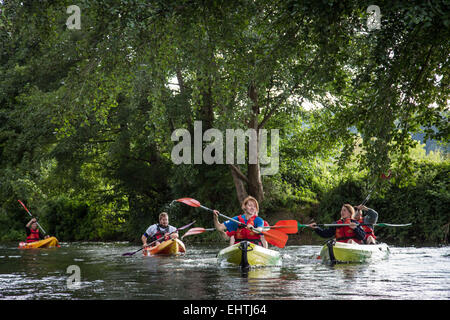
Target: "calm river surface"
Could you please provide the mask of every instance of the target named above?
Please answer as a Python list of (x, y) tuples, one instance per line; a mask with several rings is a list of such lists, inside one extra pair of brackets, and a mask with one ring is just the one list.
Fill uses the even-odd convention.
[[(282, 253), (283, 263), (282, 267), (262, 268), (243, 273), (237, 268), (224, 268), (217, 265), (216, 254), (226, 244), (204, 245), (186, 243), (187, 252), (184, 256), (172, 257), (143, 257), (140, 252), (132, 256), (121, 256), (126, 252), (134, 251), (140, 247), (127, 243), (61, 243), (61, 248), (51, 249), (19, 250), (16, 244), (0, 244), (0, 300), (7, 300), (109, 300), (113, 299), (126, 300), (172, 300), (325, 300), (361, 299), (382, 300), (450, 300), (450, 247), (392, 247), (389, 259), (368, 264), (331, 266), (323, 264), (316, 258), (321, 246), (287, 246), (282, 249), (274, 248)], [(70, 277), (74, 277), (76, 267), (81, 272), (79, 287), (70, 288)]]

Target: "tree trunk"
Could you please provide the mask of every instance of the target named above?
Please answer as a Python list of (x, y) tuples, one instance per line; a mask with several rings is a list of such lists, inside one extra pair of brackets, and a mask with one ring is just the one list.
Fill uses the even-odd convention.
[(239, 203), (242, 203), (244, 199), (248, 196), (247, 190), (245, 186), (246, 178), (235, 165), (230, 165), (231, 171), (231, 172), (235, 186), (237, 196)]
[(258, 202), (264, 201), (264, 195), (262, 182), (261, 177), (259, 158), (259, 131), (258, 118), (260, 111), (259, 101), (258, 96), (257, 90), (254, 84), (250, 84), (248, 95), (252, 102), (252, 113), (251, 118), (248, 124), (249, 129), (255, 130), (257, 139), (256, 143), (257, 149), (257, 153), (256, 164), (248, 164), (247, 176), (248, 182), (248, 194), (256, 198)]
[(231, 165), (231, 171), (236, 190), (237, 196), (241, 203), (248, 195), (255, 197), (258, 202), (264, 201), (264, 194), (261, 176), (259, 157), (259, 138), (258, 129), (259, 131), (258, 120), (259, 110), (257, 92), (255, 86), (250, 84), (248, 95), (253, 103), (251, 107), (252, 109), (252, 115), (247, 124), (249, 129), (252, 129), (256, 131), (257, 144), (257, 156), (256, 163), (248, 163), (247, 168), (247, 177), (243, 174), (236, 165)]

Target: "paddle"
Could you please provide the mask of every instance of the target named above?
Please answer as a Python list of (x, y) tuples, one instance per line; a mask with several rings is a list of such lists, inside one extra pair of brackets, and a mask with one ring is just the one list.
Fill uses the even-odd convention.
[[(296, 220), (281, 220), (278, 222), (273, 226), (264, 226), (263, 228), (264, 230), (277, 229), (281, 229), (279, 230), (287, 234), (294, 234), (298, 232), (298, 224)], [(217, 229), (213, 228), (207, 228), (207, 229), (200, 227), (190, 228), (181, 238), (182, 239), (187, 236), (204, 233), (204, 232), (209, 231), (214, 231)]]
[[(33, 218), (35, 218), (27, 208), (21, 200), (18, 200), (18, 202), (22, 205), (29, 215)], [(46, 234), (45, 230), (42, 227), (37, 221), (36, 219), (37, 226), (38, 225), (40, 229), (40, 231), (41, 229), (43, 233)]]
[[(370, 198), (376, 184), (376, 180), (375, 180), (368, 194), (361, 204), (361, 205), (365, 205), (368, 201)], [(389, 180), (391, 177), (391, 172), (389, 169), (387, 177), (383, 172), (380, 177), (383, 180)]]
[[(262, 233), (267, 241), (271, 244), (280, 248), (284, 248), (285, 245), (289, 237), (284, 233), (277, 230), (273, 230), (265, 231), (258, 232), (258, 230), (253, 229), (254, 232)], [(181, 199), (174, 200), (185, 204), (194, 207), (199, 207), (207, 211), (213, 212), (215, 211), (200, 204), (200, 202), (194, 199), (190, 198), (179, 198)], [(246, 225), (237, 220), (234, 219), (220, 213), (218, 215), (242, 225)]]
[[(412, 223), (402, 224), (398, 224), (380, 223), (375, 223), (377, 224), (372, 224), (373, 226), (390, 227), (399, 227), (408, 226), (412, 225)], [(317, 224), (317, 226), (330, 227), (339, 227), (350, 226), (350, 224)], [(298, 223), (298, 227), (303, 228), (310, 227), (309, 225), (305, 225)], [(370, 224), (358, 224), (362, 226), (365, 225), (372, 225)]]
[[(189, 224), (182, 227), (178, 228), (172, 232), (171, 232), (167, 235), (170, 235), (177, 232), (177, 231), (185, 229), (189, 227), (195, 223), (195, 221), (194, 221), (190, 223)], [(121, 255), (123, 256), (131, 256), (140, 251), (144, 249), (144, 247), (141, 248), (133, 252), (128, 252)], [(158, 238), (157, 240), (150, 242), (152, 243), (147, 244), (147, 247), (152, 245), (154, 243), (160, 240)]]
[(192, 235), (199, 234), (203, 233), (207, 231), (214, 231), (217, 229), (213, 228), (209, 228), (207, 229), (200, 227), (196, 227), (188, 230), (181, 238), (182, 239), (187, 236)]

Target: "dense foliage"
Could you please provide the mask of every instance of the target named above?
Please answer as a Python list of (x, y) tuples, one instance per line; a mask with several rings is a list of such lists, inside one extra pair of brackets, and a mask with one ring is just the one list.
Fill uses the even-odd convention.
[[(384, 222), (414, 222), (414, 229), (378, 230), (386, 239), (442, 242), (448, 239), (449, 218), (448, 155), (422, 155), (411, 135), (419, 133), (444, 145), (449, 141), (448, 109), (450, 76), (450, 3), (446, 0), (422, 3), (381, 1), (381, 28), (369, 29), (368, 1), (189, 1), (129, 0), (79, 1), (82, 28), (72, 30), (67, 27), (69, 1), (0, 1), (0, 240), (16, 240), (24, 237), (23, 226), (30, 218), (16, 200), (22, 199), (50, 233), (65, 241), (87, 240), (138, 239), (143, 230), (164, 210), (169, 212), (172, 224), (180, 226), (196, 219), (198, 226), (211, 227), (211, 218), (206, 212), (170, 204), (173, 199), (189, 196), (231, 215), (239, 211), (239, 201), (249, 193), (260, 200), (266, 219), (272, 222), (280, 211), (299, 219), (332, 220), (342, 202), (358, 203), (374, 182), (377, 190), (369, 204), (379, 210)], [(261, 175), (264, 164), (192, 164), (174, 164), (171, 154), (175, 144), (171, 136), (176, 129), (187, 129), (193, 136), (195, 121), (202, 121), (202, 134), (209, 129), (279, 129), (279, 171), (272, 175)], [(394, 174), (388, 182), (379, 178), (389, 170)]]

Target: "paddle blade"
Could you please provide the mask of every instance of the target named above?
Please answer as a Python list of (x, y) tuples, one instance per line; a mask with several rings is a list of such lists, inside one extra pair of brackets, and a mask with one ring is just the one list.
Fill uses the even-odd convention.
[(121, 255), (123, 256), (131, 256), (138, 252), (142, 250), (144, 248), (141, 248), (137, 250), (132, 252), (128, 252)]
[(194, 227), (196, 228), (192, 228), (187, 231), (181, 238), (182, 239), (187, 236), (192, 235), (204, 233), (204, 232), (208, 230), (207, 229), (199, 227)]
[(177, 232), (178, 230), (182, 230), (187, 228), (194, 224), (196, 222), (194, 219), (194, 221), (186, 225), (176, 229), (176, 230), (170, 233), (171, 234)]
[(278, 221), (275, 225), (270, 227), (271, 229), (275, 229), (287, 234), (294, 234), (298, 232), (298, 224), (296, 220), (280, 220), (282, 221)]
[(382, 223), (378, 223), (373, 225), (376, 225), (374, 226), (390, 227), (401, 227), (408, 226), (412, 225), (412, 223), (402, 224), (396, 224)]
[(131, 256), (135, 253), (133, 252), (129, 252), (122, 254), (122, 256)]
[(194, 199), (190, 198), (182, 198), (175, 200), (177, 201), (193, 207), (199, 207), (201, 206), (200, 202)]
[(30, 215), (31, 215), (31, 214), (25, 205), (21, 200), (18, 200), (18, 201)]
[(284, 248), (287, 242), (288, 238), (287, 234), (277, 230), (271, 230), (263, 232), (262, 232), (267, 242), (271, 244), (280, 248)]

